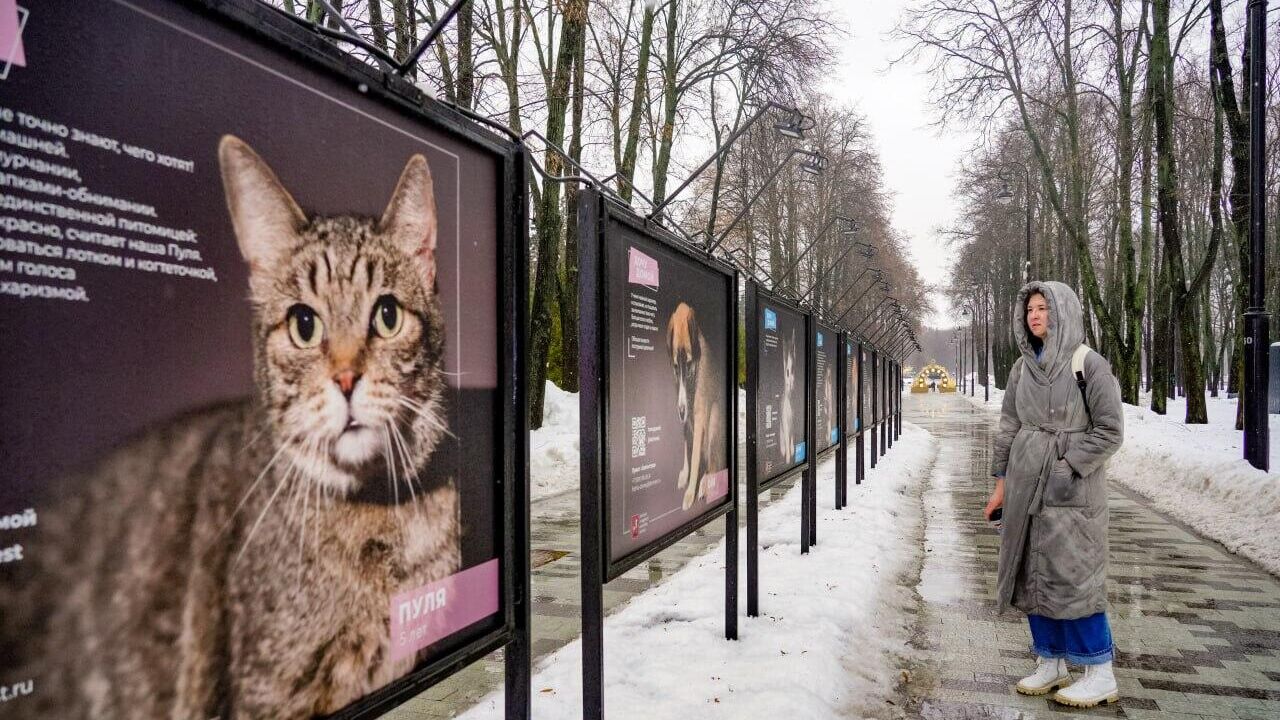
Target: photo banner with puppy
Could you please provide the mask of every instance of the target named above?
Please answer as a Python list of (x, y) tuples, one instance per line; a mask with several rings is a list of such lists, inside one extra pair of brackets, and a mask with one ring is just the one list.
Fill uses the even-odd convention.
[(762, 485), (803, 465), (810, 449), (806, 446), (805, 435), (807, 406), (806, 377), (808, 343), (806, 335), (806, 316), (787, 303), (761, 292), (757, 304), (758, 347), (750, 349), (758, 358), (758, 379), (756, 407), (757, 466), (758, 480)]
[(608, 414), (606, 419), (607, 473), (607, 532), (608, 562), (616, 568), (651, 546), (685, 534), (725, 508), (732, 499), (730, 463), (734, 424), (730, 412), (733, 387), (732, 277), (664, 241), (645, 234), (613, 215), (605, 228), (605, 298), (607, 310)]
[(814, 452), (823, 453), (839, 441), (840, 433), (837, 402), (839, 333), (829, 326), (817, 323), (814, 338), (814, 368), (816, 388), (815, 416), (816, 422), (815, 441), (818, 445)]
[(386, 711), (464, 661), (503, 646), (513, 635), (513, 568), (522, 527), (513, 488), (524, 479), (525, 419), (503, 400), (521, 392), (523, 278), (522, 167), (519, 147), (424, 99), (393, 94), (394, 83), (259, 2), (176, 3), (158, 0), (25, 3), (20, 61), (0, 79), (0, 340), (10, 378), (0, 394), (0, 547), (17, 549), (0, 564), (0, 686), (21, 688), (0, 713), (25, 718), (365, 717)]

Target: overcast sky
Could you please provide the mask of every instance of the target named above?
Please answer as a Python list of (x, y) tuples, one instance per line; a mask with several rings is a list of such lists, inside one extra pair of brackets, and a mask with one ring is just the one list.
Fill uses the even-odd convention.
[[(912, 258), (925, 282), (940, 284), (947, 280), (947, 253), (935, 229), (950, 223), (958, 209), (951, 192), (952, 179), (958, 160), (974, 145), (975, 133), (949, 129), (941, 134), (931, 125), (937, 117), (928, 103), (930, 84), (921, 67), (902, 63), (889, 70), (889, 61), (901, 55), (905, 47), (889, 38), (906, 0), (857, 0), (834, 3), (847, 32), (838, 72), (827, 89), (839, 101), (851, 104), (867, 116), (880, 151), (886, 184), (893, 195), (893, 225), (907, 237)], [(935, 293), (935, 303), (940, 310), (935, 317), (925, 319), (926, 325), (952, 326), (949, 307), (941, 296)]]

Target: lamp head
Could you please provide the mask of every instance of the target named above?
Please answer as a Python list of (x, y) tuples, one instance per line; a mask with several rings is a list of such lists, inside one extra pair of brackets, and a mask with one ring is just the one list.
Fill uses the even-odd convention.
[(826, 158), (818, 153), (806, 153), (809, 158), (800, 164), (800, 169), (805, 172), (812, 175), (820, 175), (825, 168), (826, 162)]
[(1002, 188), (995, 196), (996, 201), (1003, 205), (1009, 205), (1013, 200), (1013, 195), (1010, 189), (1007, 181), (1002, 179)]
[(797, 110), (793, 110), (786, 119), (775, 122), (774, 127), (777, 132), (787, 137), (795, 139), (804, 139), (804, 116)]

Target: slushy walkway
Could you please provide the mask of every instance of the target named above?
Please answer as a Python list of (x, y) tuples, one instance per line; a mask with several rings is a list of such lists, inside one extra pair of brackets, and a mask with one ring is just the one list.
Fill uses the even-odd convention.
[(904, 398), (904, 417), (933, 433), (942, 447), (925, 493), (926, 551), (918, 590), (922, 605), (914, 643), (924, 659), (905, 687), (907, 717), (932, 719), (1003, 718), (1054, 718), (1079, 715), (1174, 720), (1221, 718), (1259, 720), (1280, 718), (1280, 582), (1266, 572), (1150, 508), (1146, 501), (1112, 483), (1110, 497), (1109, 609), (1117, 651), (1116, 669), (1121, 703), (1085, 711), (1061, 707), (1044, 697), (1023, 697), (1012, 692), (1014, 683), (1033, 668), (1025, 619), (1017, 615), (996, 616), (994, 600), (998, 537), (980, 515), (994, 483), (989, 476), (991, 437), (996, 416), (954, 395), (929, 394)]

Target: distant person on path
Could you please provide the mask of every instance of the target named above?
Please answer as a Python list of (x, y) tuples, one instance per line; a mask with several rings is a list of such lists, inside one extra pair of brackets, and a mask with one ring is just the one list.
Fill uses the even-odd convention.
[[(1037, 669), (1017, 684), (1017, 692), (1039, 696), (1057, 690), (1052, 699), (1069, 706), (1086, 707), (1119, 700), (1112, 668), (1113, 644), (1106, 612), (1107, 540), (1108, 514), (1105, 463), (1123, 442), (1123, 410), (1119, 388), (1108, 361), (1085, 346), (1081, 303), (1071, 288), (1060, 282), (1033, 281), (1020, 289), (1013, 334), (1022, 356), (1010, 368), (991, 467), (997, 483), (984, 512), (988, 519), (996, 508), (1004, 507), (997, 584), (999, 610), (1014, 607), (1027, 614)], [(1066, 662), (1084, 666), (1083, 678), (1072, 684)]]

